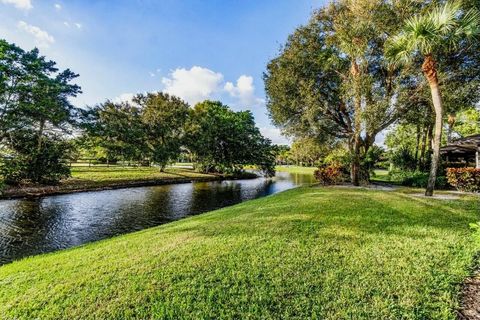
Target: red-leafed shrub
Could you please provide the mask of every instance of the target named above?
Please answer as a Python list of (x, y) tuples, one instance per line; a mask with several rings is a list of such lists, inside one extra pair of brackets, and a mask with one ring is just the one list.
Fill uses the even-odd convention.
[(447, 179), (450, 185), (461, 191), (474, 192), (480, 192), (480, 169), (470, 168), (447, 168)]
[(344, 171), (342, 167), (338, 165), (332, 165), (327, 165), (319, 167), (314, 173), (315, 178), (322, 184), (325, 185), (332, 185), (337, 184), (343, 181)]

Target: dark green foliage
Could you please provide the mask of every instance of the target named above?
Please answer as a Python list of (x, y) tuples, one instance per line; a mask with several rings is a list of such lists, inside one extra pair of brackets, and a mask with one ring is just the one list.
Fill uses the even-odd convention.
[(293, 163), (290, 157), (290, 150), (291, 148), (287, 145), (273, 145), (273, 149), (275, 154), (276, 160), (276, 164), (284, 165), (288, 164)]
[[(414, 171), (402, 170), (396, 170), (389, 172), (390, 181), (398, 181), (401, 185), (410, 187), (423, 188), (427, 187), (429, 175), (427, 172)], [(446, 177), (442, 175), (436, 177), (436, 185), (438, 189), (447, 189), (448, 185)]]
[(415, 170), (417, 166), (417, 162), (414, 156), (409, 149), (405, 147), (402, 147), (399, 149), (391, 152), (390, 158), (393, 165), (397, 168), (403, 170)]
[(267, 175), (274, 175), (275, 153), (270, 141), (262, 136), (255, 124), (253, 116), (250, 111), (235, 112), (220, 102), (206, 101), (196, 105), (195, 108), (191, 111), (186, 142), (187, 147), (195, 156), (200, 170), (204, 172), (235, 173), (243, 170), (244, 165), (256, 165)]
[(4, 178), (6, 183), (14, 185), (24, 182), (30, 182), (44, 184), (57, 184), (60, 180), (70, 176), (70, 168), (67, 162), (68, 157), (72, 150), (72, 144), (56, 136), (44, 136), (42, 142), (42, 147), (40, 152), (37, 147), (36, 134), (32, 132), (17, 132), (14, 139), (15, 143), (11, 146), (14, 151), (10, 157), (6, 159), (0, 168), (0, 172)]
[(376, 168), (379, 163), (385, 160), (386, 156), (385, 150), (383, 148), (376, 145), (373, 145), (373, 146), (369, 148), (362, 163), (362, 167), (370, 173)]
[(157, 93), (149, 93), (145, 95), (137, 95), (133, 100), (141, 106), (141, 118), (144, 129), (146, 145), (149, 157), (163, 169), (171, 161), (175, 161), (180, 155), (183, 140), (185, 124), (188, 116), (189, 108), (188, 104), (179, 98), (161, 92)]
[(38, 49), (27, 52), (12, 44), (0, 39), (0, 143), (6, 151), (9, 156), (1, 169), (7, 181), (17, 183), (26, 180), (37, 183), (55, 183), (69, 175), (69, 169), (61, 162), (67, 155), (68, 144), (63, 139), (61, 134), (69, 131), (75, 123), (76, 110), (69, 101), (69, 97), (74, 97), (81, 92), (78, 85), (70, 83), (78, 76), (69, 70), (59, 71), (54, 61), (50, 61), (40, 55)]
[(112, 161), (118, 158), (127, 161), (133, 161), (140, 160), (146, 156), (146, 144), (145, 129), (141, 120), (142, 117), (140, 108), (129, 103), (115, 103), (108, 101), (84, 112), (82, 126), (88, 135), (85, 142), (90, 144), (90, 148), (98, 146), (102, 148), (106, 151), (106, 157), (107, 161)]

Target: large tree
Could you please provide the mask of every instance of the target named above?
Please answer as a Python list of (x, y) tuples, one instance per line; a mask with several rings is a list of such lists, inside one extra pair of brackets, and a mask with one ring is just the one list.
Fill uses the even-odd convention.
[(205, 172), (233, 173), (242, 170), (244, 165), (256, 165), (267, 175), (274, 175), (275, 153), (270, 141), (264, 138), (255, 124), (254, 118), (250, 111), (233, 111), (221, 102), (207, 101), (198, 104), (191, 110), (187, 130), (186, 146), (193, 154), (201, 170)]
[(81, 92), (78, 85), (71, 83), (78, 75), (68, 69), (61, 71), (56, 67), (56, 63), (40, 55), (37, 48), (27, 52), (13, 44), (0, 39), (0, 130), (4, 139), (9, 137), (9, 132), (18, 128), (36, 130), (37, 149), (41, 150), (43, 135), (46, 130), (66, 129), (74, 121), (75, 109), (68, 98), (74, 97)]
[(423, 58), (421, 69), (430, 86), (431, 97), (435, 112), (435, 129), (433, 143), (433, 153), (428, 184), (425, 194), (432, 197), (440, 159), (440, 147), (442, 134), (444, 110), (442, 100), (441, 89), (438, 76), (437, 61), (442, 52), (458, 49), (459, 44), (475, 37), (480, 33), (480, 17), (477, 11), (472, 9), (464, 12), (460, 2), (447, 2), (443, 6), (435, 7), (427, 13), (410, 18), (406, 22), (403, 30), (386, 44), (386, 55), (394, 62), (398, 64), (408, 64), (420, 54)]
[(383, 53), (384, 42), (388, 35), (394, 32), (407, 13), (404, 6), (405, 1), (394, 2), (377, 0), (359, 1), (342, 0), (333, 3), (315, 13), (308, 24), (297, 29), (288, 39), (279, 56), (269, 63), (264, 77), (267, 96), (267, 107), (274, 123), (282, 129), (284, 133), (298, 138), (313, 137), (325, 143), (337, 140), (345, 140), (352, 155), (351, 174), (353, 184), (358, 185), (363, 175), (368, 178), (368, 174), (361, 165), (374, 141), (377, 134), (395, 122), (401, 112), (397, 98), (402, 85), (403, 75), (396, 72), (387, 63)]
[[(65, 175), (65, 168), (61, 163), (60, 158), (67, 156), (58, 150), (66, 150), (63, 134), (70, 130), (75, 121), (76, 108), (72, 104), (69, 99), (81, 92), (80, 87), (72, 82), (78, 75), (68, 69), (63, 71), (58, 69), (55, 62), (51, 61), (40, 55), (38, 50), (25, 51), (13, 44), (0, 39), (0, 143), (9, 150), (10, 154), (14, 160), (6, 162), (2, 169), (7, 176), (14, 172), (16, 177), (22, 177), (35, 182), (54, 181)], [(62, 174), (56, 175), (57, 168)]]
[(179, 98), (160, 92), (137, 95), (133, 100), (141, 106), (141, 116), (144, 128), (145, 128), (146, 142), (149, 154), (154, 162), (160, 165), (162, 172), (169, 161), (175, 160), (179, 157), (183, 140), (185, 124), (189, 113), (189, 105)]
[(290, 150), (289, 151), (289, 158), (297, 164), (306, 165), (312, 166), (319, 165), (323, 159), (333, 147), (320, 144), (313, 138), (301, 138), (293, 142)]
[(146, 131), (142, 119), (142, 112), (140, 107), (129, 102), (116, 103), (108, 101), (92, 108), (84, 112), (82, 127), (86, 132), (88, 137), (87, 142), (92, 143), (94, 142), (107, 151), (107, 163), (113, 160), (134, 161), (144, 160), (148, 155), (146, 140)]

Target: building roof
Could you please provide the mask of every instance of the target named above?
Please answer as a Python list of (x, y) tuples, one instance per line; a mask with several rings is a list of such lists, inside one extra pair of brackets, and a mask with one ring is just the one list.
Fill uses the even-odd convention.
[(454, 140), (452, 143), (451, 143), (441, 148), (441, 152), (444, 153), (458, 154), (475, 153), (480, 147), (480, 134), (477, 134)]

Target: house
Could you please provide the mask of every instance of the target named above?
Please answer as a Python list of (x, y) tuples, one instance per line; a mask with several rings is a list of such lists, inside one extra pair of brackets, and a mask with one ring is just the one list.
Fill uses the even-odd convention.
[(455, 140), (451, 143), (446, 146), (441, 148), (440, 151), (442, 155), (446, 161), (459, 167), (464, 167), (475, 166), (475, 168), (480, 169), (480, 133), (475, 135), (469, 136)]

